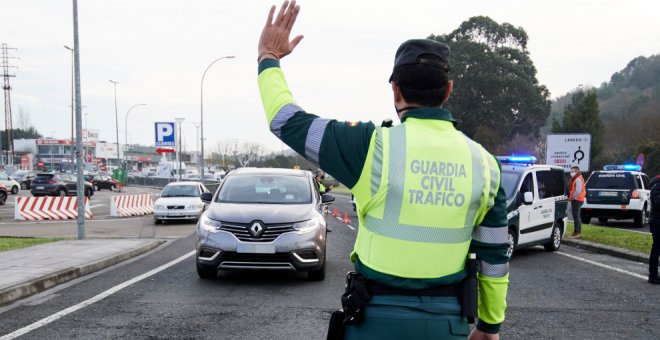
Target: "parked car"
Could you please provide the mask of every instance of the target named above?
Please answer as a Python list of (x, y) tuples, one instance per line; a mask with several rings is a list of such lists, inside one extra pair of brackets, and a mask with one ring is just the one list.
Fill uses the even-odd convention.
[(20, 189), (27, 190), (25, 189), (29, 190), (32, 181), (36, 176), (39, 173), (35, 171), (24, 170), (20, 170), (15, 172), (10, 176), (20, 184)]
[[(71, 195), (75, 196), (77, 192), (77, 179), (75, 175), (60, 173), (53, 174), (38, 174), (32, 182), (32, 187), (31, 192), (34, 197), (44, 196), (58, 196), (62, 197)], [(92, 197), (94, 193), (93, 185), (85, 180), (85, 187), (84, 194), (88, 197)]]
[(637, 165), (607, 165), (604, 171), (594, 171), (586, 182), (586, 199), (581, 211), (582, 224), (589, 224), (594, 216), (603, 224), (607, 223), (609, 219), (633, 219), (635, 227), (641, 228), (648, 224), (651, 209), (650, 200), (650, 181), (647, 175), (641, 171), (641, 167)]
[(325, 279), (326, 257), (326, 235), (327, 237), (325, 206), (334, 201), (334, 197), (328, 194), (320, 195), (317, 189), (311, 172), (302, 170), (242, 168), (228, 174), (216, 194), (206, 193), (201, 196), (203, 200), (210, 203), (208, 210), (203, 214), (197, 226), (196, 265), (199, 278), (214, 278), (219, 270), (251, 269), (300, 271), (308, 273), (308, 278), (312, 280), (321, 280)]
[(3, 172), (0, 172), (0, 183), (1, 183), (13, 194), (17, 194), (20, 188), (20, 183), (15, 180)]
[(568, 202), (567, 189), (563, 168), (549, 165), (532, 165), (537, 160), (533, 157), (514, 156), (516, 157), (498, 157), (501, 163), (501, 182), (507, 197), (507, 214), (509, 226), (508, 234), (509, 248), (508, 254), (512, 255), (514, 250), (537, 245), (543, 245), (546, 251), (556, 251), (560, 248), (562, 238), (566, 231), (567, 223), (566, 211)]
[(202, 194), (208, 192), (208, 189), (202, 184), (198, 182), (174, 182), (168, 184), (163, 190), (159, 197), (154, 204), (154, 212), (153, 216), (155, 224), (159, 224), (163, 221), (170, 220), (192, 220), (197, 221), (205, 210), (205, 204), (201, 199)]
[(6, 186), (3, 185), (5, 184), (0, 183), (0, 205), (5, 205), (8, 196), (8, 192)]

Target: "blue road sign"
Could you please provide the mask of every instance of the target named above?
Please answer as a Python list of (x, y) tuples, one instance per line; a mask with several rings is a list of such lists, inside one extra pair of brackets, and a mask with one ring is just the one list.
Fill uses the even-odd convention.
[(175, 146), (175, 122), (155, 122), (155, 146)]

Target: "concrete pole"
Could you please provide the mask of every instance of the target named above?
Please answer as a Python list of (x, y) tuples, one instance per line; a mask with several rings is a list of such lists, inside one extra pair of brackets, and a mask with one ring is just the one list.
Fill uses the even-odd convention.
[(85, 192), (83, 167), (79, 165), (83, 164), (82, 153), (82, 118), (80, 72), (80, 64), (78, 28), (78, 21), (77, 0), (73, 0), (73, 14), (74, 48), (75, 88), (75, 99), (76, 103), (75, 107), (76, 117), (76, 158), (78, 166), (77, 169), (77, 190), (78, 216), (77, 220), (78, 232), (78, 240), (85, 239)]

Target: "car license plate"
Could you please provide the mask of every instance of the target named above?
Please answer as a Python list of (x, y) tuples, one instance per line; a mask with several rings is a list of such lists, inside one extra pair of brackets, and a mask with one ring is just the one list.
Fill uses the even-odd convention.
[(180, 212), (171, 212), (170, 211), (169, 216), (183, 216), (184, 214)]
[(272, 244), (238, 244), (237, 247), (237, 252), (240, 253), (255, 253), (270, 254), (274, 254), (275, 252), (275, 246)]
[(614, 197), (618, 196), (618, 193), (616, 192), (601, 192), (600, 191), (599, 196)]
[(36, 189), (39, 190), (43, 190), (46, 188), (43, 186), (37, 186)]

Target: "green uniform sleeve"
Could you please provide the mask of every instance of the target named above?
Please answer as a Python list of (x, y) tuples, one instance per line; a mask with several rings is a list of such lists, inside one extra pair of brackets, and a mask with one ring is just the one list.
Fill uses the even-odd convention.
[(325, 119), (304, 111), (293, 99), (278, 61), (273, 59), (265, 59), (259, 65), (258, 83), (261, 97), (268, 124), (272, 133), (299, 154), (318, 166), (350, 189), (357, 183), (366, 159), (370, 141), (375, 129), (373, 122), (357, 123), (341, 122), (331, 119)]
[(476, 328), (488, 333), (498, 333), (501, 325), (505, 318), (505, 313), (507, 306), (506, 301), (509, 279), (508, 266), (509, 258), (507, 254), (508, 246), (508, 224), (506, 210), (506, 194), (500, 182), (493, 205), (486, 214), (480, 225), (475, 227), (470, 251), (476, 253), (479, 264), (479, 272), (477, 277), (479, 282), (478, 311), (479, 321)]

